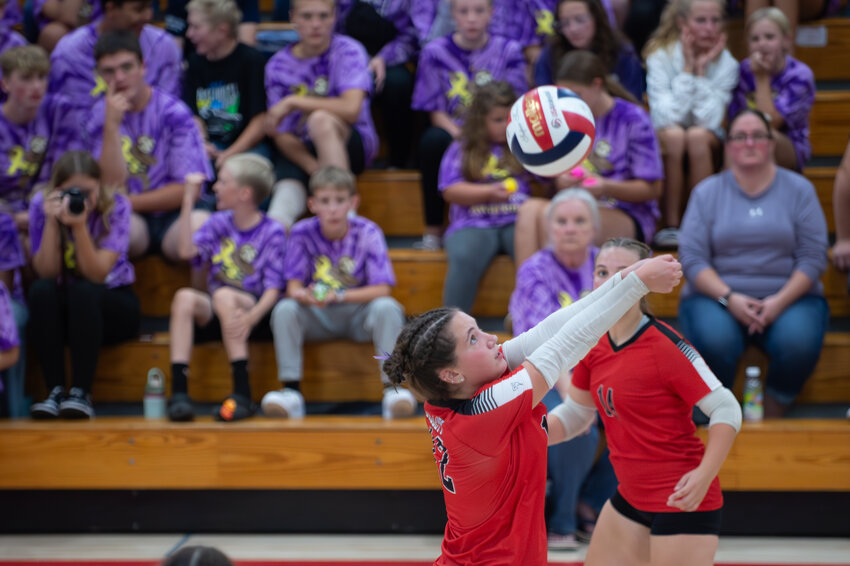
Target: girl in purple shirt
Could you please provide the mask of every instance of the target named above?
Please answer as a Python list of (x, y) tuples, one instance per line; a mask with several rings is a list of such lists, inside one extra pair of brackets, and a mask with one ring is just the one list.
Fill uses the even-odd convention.
[(333, 33), (335, 22), (335, 4), (333, 0), (293, 0), (291, 18), (299, 37), (298, 42), (281, 50), (270, 59), (266, 67), (265, 80), (267, 96), (267, 133), (274, 141), (283, 158), (276, 172), (281, 181), (275, 186), (268, 214), (288, 227), (305, 211), (306, 184), (310, 175), (324, 165), (332, 165), (357, 173), (361, 172), (377, 154), (378, 138), (372, 120), (369, 101), (373, 84), (367, 52), (360, 43), (346, 36)]
[[(130, 204), (123, 195), (109, 191), (101, 182), (100, 166), (88, 152), (71, 151), (63, 155), (56, 163), (49, 184), (33, 198), (30, 207), (30, 234), (33, 268), (38, 278), (29, 290), (30, 329), (40, 339), (34, 344), (49, 394), (47, 398), (31, 407), (31, 416), (36, 419), (63, 418), (94, 418), (90, 393), (101, 345), (115, 343), (132, 338), (138, 331), (140, 316), (139, 302), (131, 286), (135, 279), (133, 267), (127, 259), (130, 223)], [(72, 385), (66, 395), (64, 354), (66, 343), (71, 353)]]
[[(607, 72), (599, 57), (589, 51), (577, 50), (566, 54), (559, 70), (558, 85), (574, 90), (590, 107), (596, 122), (596, 136), (591, 153), (580, 166), (555, 178), (557, 189), (579, 186), (584, 188), (599, 200), (601, 224), (597, 237), (597, 244), (613, 237), (628, 237), (646, 242), (651, 241), (660, 214), (656, 200), (660, 196), (663, 171), (660, 148), (648, 114), (643, 110), (619, 84), (610, 80)], [(540, 238), (544, 201), (535, 198), (521, 208), (517, 222), (517, 259), (522, 261), (545, 244)]]
[(530, 176), (520, 165), (508, 149), (505, 130), (511, 106), (516, 98), (516, 92), (506, 82), (494, 81), (477, 89), (464, 124), (460, 140), (452, 144), (444, 155), (440, 169), (439, 187), (446, 201), (450, 203), (449, 225), (446, 231), (445, 247), (448, 258), (448, 269), (445, 281), (443, 297), (443, 305), (458, 307), (467, 312), (471, 310), (481, 278), (496, 255), (500, 253), (514, 254), (514, 225), (517, 210), (530, 194)]
[(740, 65), (740, 79), (732, 95), (728, 115), (734, 118), (743, 108), (756, 108), (771, 118), (774, 138), (774, 157), (778, 166), (800, 171), (812, 152), (809, 140), (809, 114), (814, 103), (815, 85), (813, 73), (806, 64), (788, 55), (793, 40), (790, 35), (790, 25), (785, 15), (777, 7), (767, 7), (754, 12), (747, 21), (746, 32), (749, 55)]
[(457, 32), (435, 39), (425, 46), (420, 57), (412, 103), (413, 109), (429, 113), (430, 125), (421, 138), (419, 152), (425, 219), (425, 235), (418, 247), (426, 249), (439, 249), (444, 215), (444, 202), (438, 190), (438, 177), (441, 158), (452, 141), (458, 139), (466, 110), (476, 89), (496, 79), (508, 82), (518, 94), (527, 91), (526, 66), (521, 45), (515, 41), (488, 33), (493, 9), (491, 0), (454, 0), (451, 4), (451, 13)]

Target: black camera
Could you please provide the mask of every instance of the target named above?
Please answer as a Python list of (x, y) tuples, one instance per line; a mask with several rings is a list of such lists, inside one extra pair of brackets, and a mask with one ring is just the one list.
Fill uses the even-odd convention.
[(86, 197), (78, 187), (71, 187), (61, 192), (62, 199), (63, 198), (68, 195), (68, 208), (70, 213), (74, 215), (80, 215), (85, 209)]

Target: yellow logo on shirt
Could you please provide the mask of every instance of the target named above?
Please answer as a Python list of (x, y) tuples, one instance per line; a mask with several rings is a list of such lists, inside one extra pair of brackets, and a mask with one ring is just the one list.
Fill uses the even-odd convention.
[(63, 257), (65, 265), (69, 270), (76, 270), (75, 247), (73, 241), (67, 241)]
[(555, 34), (554, 25), (554, 15), (552, 11), (546, 10), (539, 10), (535, 12), (535, 18), (537, 25), (535, 33), (537, 35), (544, 35), (549, 36)]
[(335, 290), (345, 289), (357, 286), (357, 281), (353, 275), (355, 264), (351, 257), (345, 256), (341, 257), (336, 268), (330, 258), (325, 255), (318, 255), (314, 261), (314, 269), (312, 280), (317, 283), (320, 282)]
[(449, 82), (451, 87), (447, 94), (447, 99), (459, 99), (461, 104), (465, 106), (471, 102), (472, 96), (469, 90), (469, 78), (465, 73), (459, 71), (451, 73)]
[(500, 166), (499, 162), (499, 158), (496, 154), (491, 153), (485, 166), (482, 170), (482, 175), (485, 177), (489, 177), (497, 180), (506, 178), (510, 176), (510, 171)]
[(573, 300), (570, 294), (564, 291), (560, 291), (558, 297), (558, 301), (561, 308), (567, 307), (572, 304)]
[(99, 75), (95, 74), (94, 78), (95, 82), (95, 86), (91, 89), (90, 94), (93, 98), (98, 98), (102, 95), (106, 94), (108, 90), (108, 86), (105, 80)]
[(12, 175), (20, 173), (29, 176), (35, 174), (38, 168), (38, 162), (31, 162), (26, 159), (26, 153), (23, 147), (15, 145), (9, 151), (10, 164), (6, 172), (8, 175)]

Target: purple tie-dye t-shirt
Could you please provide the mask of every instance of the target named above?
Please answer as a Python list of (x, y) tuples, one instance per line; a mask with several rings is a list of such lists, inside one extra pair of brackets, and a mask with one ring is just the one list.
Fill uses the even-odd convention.
[[(532, 45), (540, 45), (546, 37), (554, 33), (557, 17), (556, 7), (559, 0), (492, 0), (493, 14), (489, 27), (489, 31), (494, 34), (510, 38), (525, 46)], [(613, 8), (609, 0), (601, 0), (609, 20), (609, 25), (616, 26)]]
[(24, 295), (20, 275), (19, 268), (26, 265), (26, 259), (14, 219), (11, 215), (0, 212), (0, 272), (5, 271), (14, 272), (12, 294), (13, 299), (22, 303), (24, 302)]
[[(809, 115), (814, 103), (815, 93), (815, 82), (812, 70), (804, 63), (786, 55), (784, 69), (770, 78), (770, 85), (774, 106), (785, 122), (780, 131), (786, 134), (792, 142), (800, 170), (812, 153), (809, 137)], [(748, 58), (741, 62), (739, 69), (740, 75), (739, 82), (733, 92), (728, 111), (728, 115), (730, 119), (746, 108), (755, 108), (755, 78), (750, 65), (750, 59)]]
[[(78, 20), (85, 24), (98, 20), (102, 15), (102, 9), (101, 0), (83, 0), (78, 15)], [(32, 11), (34, 18), (39, 30), (43, 30), (46, 25), (53, 21), (43, 14), (43, 9), (48, 0), (32, 0)]]
[[(90, 213), (87, 222), (88, 230), (96, 247), (118, 253), (118, 258), (106, 278), (105, 283), (109, 289), (132, 284), (135, 280), (134, 268), (128, 258), (131, 206), (129, 200), (121, 194), (115, 193), (113, 206), (107, 217), (108, 228), (104, 225), (101, 215), (96, 212)], [(39, 191), (34, 196), (30, 204), (29, 217), (29, 231), (32, 254), (36, 254), (41, 246), (46, 217), (43, 211), (44, 191)], [(69, 237), (62, 255), (67, 272), (73, 277), (84, 278), (77, 269), (73, 237), (69, 230)]]
[(492, 145), (490, 157), (482, 172), (483, 181), (469, 181), (464, 178), (462, 172), (462, 150), (460, 142), (453, 142), (443, 156), (439, 172), (438, 187), (441, 192), (451, 185), (461, 182), (470, 182), (491, 183), (513, 178), (516, 189), (510, 193), (509, 201), (475, 204), (468, 207), (451, 203), (449, 213), (449, 225), (445, 232), (446, 236), (461, 228), (483, 228), (504, 226), (515, 222), (518, 208), (530, 195), (530, 175), (524, 172), (515, 176), (499, 165), (506, 148), (497, 144)]
[[(2, 23), (0, 23), (0, 48), (0, 53), (8, 49), (29, 44), (27, 40), (20, 34), (10, 29), (4, 27)], [(7, 98), (6, 92), (0, 89), (0, 103), (4, 102)], [(2, 78), (2, 70), (0, 70), (0, 78)]]
[(19, 346), (19, 339), (14, 315), (12, 311), (12, 300), (6, 285), (0, 280), (0, 351), (6, 351)]
[(25, 124), (16, 124), (11, 122), (0, 112), (0, 182), (0, 200), (13, 212), (19, 212), (27, 209), (31, 193), (37, 185), (48, 181), (54, 164), (66, 151), (83, 149), (84, 146), (79, 124), (75, 122), (70, 101), (64, 96), (47, 94), (43, 100), (34, 119)]
[[(98, 38), (97, 26), (99, 22), (95, 22), (72, 31), (61, 39), (52, 53), (48, 87), (49, 92), (61, 92), (70, 98), (75, 107), (83, 111), (82, 118), (90, 107), (106, 93), (107, 85), (95, 72), (94, 46)], [(146, 71), (145, 78), (146, 83), (178, 98), (181, 93), (181, 70), (182, 58), (173, 37), (163, 30), (147, 24), (139, 37)]]
[[(335, 34), (332, 38), (328, 49), (320, 55), (305, 59), (298, 58), (293, 53), (293, 45), (288, 46), (276, 53), (267, 63), (265, 71), (265, 84), (269, 109), (287, 95), (327, 97), (339, 97), (346, 91), (354, 89), (364, 91), (366, 95), (354, 126), (361, 137), (367, 165), (378, 152), (378, 137), (371, 116), (369, 98), (371, 94), (373, 80), (368, 68), (369, 59), (362, 45), (349, 37)], [(277, 129), (279, 133), (290, 132), (296, 135), (303, 141), (307, 141), (306, 116), (299, 110), (284, 117)]]
[[(122, 152), (128, 168), (128, 193), (135, 194), (157, 189), (171, 183), (183, 183), (188, 173), (203, 172), (208, 180), (213, 178), (213, 172), (205, 151), (201, 135), (189, 108), (180, 100), (154, 88), (149, 102), (140, 112), (126, 113), (119, 130), (122, 144)], [(102, 150), (102, 134), (105, 115), (105, 99), (101, 99), (94, 105), (86, 125), (87, 143), (91, 152), (98, 158)]]
[(284, 259), (286, 251), (286, 233), (281, 224), (263, 215), (261, 221), (255, 226), (242, 232), (234, 224), (232, 211), (221, 211), (213, 214), (193, 235), (193, 240), (198, 249), (198, 254), (191, 263), (196, 267), (208, 266), (208, 292), (211, 294), (220, 287), (229, 286), (242, 290), (258, 298), (268, 289), (285, 290), (285, 280), (283, 274)]
[(6, 0), (5, 10), (0, 15), (0, 27), (6, 28), (8, 29), (23, 22), (23, 17), (17, 0)]
[(315, 217), (302, 220), (296, 223), (291, 230), (284, 271), (286, 280), (297, 280), (306, 286), (321, 282), (336, 290), (383, 284), (394, 286), (396, 281), (390, 260), (384, 235), (376, 223), (356, 215), (348, 219), (348, 230), (343, 238), (336, 240), (329, 240), (322, 235), (319, 219)]
[[(639, 179), (651, 182), (663, 179), (663, 167), (659, 145), (648, 114), (643, 108), (616, 97), (614, 105), (607, 114), (596, 118), (596, 136), (592, 151), (581, 165), (585, 169), (606, 178), (619, 181)], [(640, 202), (628, 202), (603, 196), (599, 198), (599, 206), (621, 209), (637, 221), (642, 229), (645, 241), (650, 242), (656, 230), (656, 224), (660, 216), (660, 211), (656, 200)]]
[(553, 312), (580, 299), (593, 290), (594, 263), (598, 252), (598, 248), (590, 247), (587, 260), (581, 266), (575, 269), (566, 267), (555, 257), (552, 247), (541, 249), (526, 260), (517, 270), (516, 285), (509, 302), (509, 312), (512, 318), (513, 334), (517, 335), (533, 327)]
[(427, 112), (440, 111), (448, 113), (457, 125), (461, 124), (467, 108), (472, 99), (474, 87), (483, 85), (495, 80), (505, 81), (512, 86), (518, 97), (527, 90), (526, 66), (521, 44), (500, 36), (491, 35), (488, 41), (480, 50), (468, 51), (458, 46), (450, 35), (435, 39), (426, 45), (420, 56), (411, 105), (413, 109)]
[[(397, 32), (395, 37), (380, 49), (376, 55), (381, 57), (388, 66), (403, 64), (411, 60), (418, 49), (418, 41), (416, 29), (411, 19), (411, 0), (365, 0), (366, 4), (373, 6), (377, 13), (385, 19), (393, 24)], [(337, 11), (336, 33), (345, 34), (345, 20), (355, 3), (362, 0), (338, 0), (336, 3)]]

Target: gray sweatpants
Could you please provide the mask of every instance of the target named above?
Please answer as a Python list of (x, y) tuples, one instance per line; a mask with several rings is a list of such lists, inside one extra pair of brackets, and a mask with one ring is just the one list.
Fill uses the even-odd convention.
[[(404, 324), (404, 309), (396, 300), (390, 297), (379, 297), (367, 303), (347, 304), (332, 304), (322, 308), (302, 305), (295, 300), (287, 298), (278, 302), (272, 311), (271, 322), (278, 369), (279, 381), (300, 381), (303, 375), (303, 341), (321, 341), (344, 338), (359, 342), (373, 341), (377, 355), (392, 352), (397, 338)], [(381, 370), (381, 379), (386, 385), (390, 381)], [(384, 363), (379, 360), (379, 369)]]

